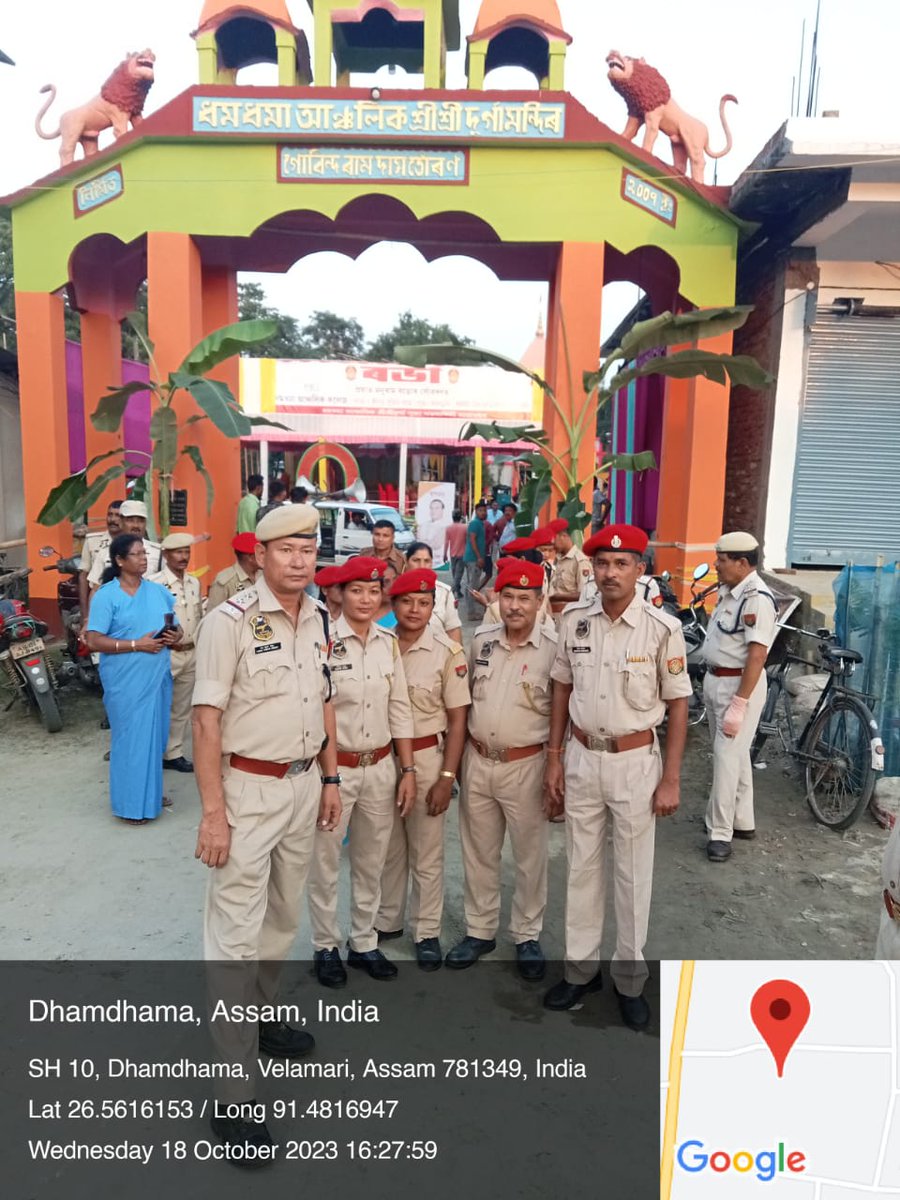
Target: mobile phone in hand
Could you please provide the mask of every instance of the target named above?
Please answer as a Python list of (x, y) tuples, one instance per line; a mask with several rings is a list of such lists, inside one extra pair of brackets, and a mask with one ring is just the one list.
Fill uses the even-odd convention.
[(174, 629), (175, 619), (174, 613), (170, 612), (165, 614), (164, 619), (164, 626), (156, 633), (153, 636), (155, 640), (161, 639), (166, 632)]

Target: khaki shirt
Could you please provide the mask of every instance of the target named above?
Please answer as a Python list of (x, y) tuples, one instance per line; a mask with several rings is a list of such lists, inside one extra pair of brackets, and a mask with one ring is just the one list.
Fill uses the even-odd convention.
[(108, 532), (95, 532), (86, 534), (80, 553), (81, 571), (89, 573), (96, 555), (102, 556), (107, 564), (109, 560), (109, 549), (112, 540)]
[(593, 578), (593, 571), (591, 560), (574, 544), (564, 556), (557, 556), (553, 568), (550, 583), (550, 595), (579, 595), (585, 583)]
[(431, 628), (448, 632), (461, 628), (461, 620), (458, 613), (456, 602), (450, 587), (439, 580), (436, 587), (434, 611), (430, 620)]
[(253, 586), (253, 582), (240, 565), (236, 562), (218, 573), (209, 589), (207, 607), (209, 611), (240, 591)]
[(222, 710), (222, 751), (273, 762), (286, 762), (318, 756), (325, 739), (324, 705), (329, 689), (323, 670), (328, 655), (321, 610), (322, 606), (304, 595), (296, 628), (260, 574), (254, 587), (234, 596), (206, 616), (199, 627), (196, 657), (196, 678), (192, 701), (194, 705), (208, 705)]
[[(103, 573), (110, 564), (109, 547), (111, 543), (107, 543), (105, 553), (94, 553), (87, 579), (89, 585), (96, 587), (100, 586)], [(150, 579), (162, 569), (163, 565), (162, 553), (160, 545), (144, 538), (143, 543), (147, 556), (148, 563), (146, 577)]]
[(692, 686), (686, 670), (686, 650), (680, 621), (669, 614), (650, 606), (637, 594), (620, 618), (612, 622), (603, 610), (601, 598), (569, 605), (560, 616), (558, 653), (552, 671), (552, 678), (573, 687), (569, 708), (570, 719), (586, 734), (619, 736), (656, 728), (666, 713), (665, 701), (692, 695)]
[(557, 651), (557, 633), (538, 620), (525, 644), (510, 647), (503, 624), (483, 625), (476, 630), (469, 651), (472, 694), (473, 699), (467, 727), (471, 735), (490, 749), (505, 749), (544, 743), (548, 740), (552, 695), (551, 670)]
[(365, 643), (353, 631), (342, 614), (333, 625), (331, 669), (338, 747), (349, 752), (374, 751), (384, 746), (393, 738), (410, 738), (414, 736), (413, 719), (404, 670), (396, 637), (389, 631), (372, 622)]
[(469, 706), (471, 700), (468, 682), (468, 669), (462, 647), (441, 631), (435, 631), (429, 623), (414, 644), (401, 653), (413, 718), (415, 738), (446, 732), (448, 726), (447, 709)]
[(750, 645), (754, 643), (770, 647), (775, 636), (776, 606), (771, 592), (756, 572), (752, 571), (734, 589), (720, 585), (717, 604), (709, 622), (704, 648), (704, 657), (711, 666), (741, 668), (745, 665)]
[(158, 573), (147, 576), (150, 580), (167, 588), (175, 599), (175, 612), (177, 620), (183, 631), (183, 642), (182, 649), (188, 648), (187, 643), (195, 643), (198, 626), (203, 616), (200, 581), (195, 577), (186, 571), (182, 580), (164, 564), (163, 569)]
[[(397, 571), (398, 575), (403, 573), (406, 568), (406, 558), (400, 550), (394, 545), (387, 557), (386, 561), (392, 563)], [(373, 545), (370, 544), (358, 551), (359, 556), (381, 558), (382, 556), (377, 553)]]

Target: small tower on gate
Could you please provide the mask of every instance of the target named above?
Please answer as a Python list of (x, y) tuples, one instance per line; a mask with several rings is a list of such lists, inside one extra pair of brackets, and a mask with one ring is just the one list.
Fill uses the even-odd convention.
[(349, 86), (351, 72), (372, 73), (384, 66), (398, 66), (411, 73), (423, 74), (425, 88), (440, 88), (446, 84), (446, 51), (460, 48), (459, 0), (307, 0), (314, 13), (315, 27), (314, 83), (318, 86), (331, 86), (333, 59), (337, 87)]
[(234, 84), (239, 69), (261, 63), (272, 63), (278, 66), (279, 84), (283, 86), (308, 85), (311, 81), (311, 64), (309, 46), (305, 33), (294, 25), (285, 0), (251, 0), (247, 3), (234, 3), (229, 0), (205, 0), (198, 27), (192, 35), (196, 41), (199, 59), (199, 83), (204, 84)]
[(573, 39), (563, 28), (557, 0), (482, 0), (475, 30), (468, 38), (468, 85), (470, 89), (482, 89), (487, 73), (496, 68), (507, 66), (522, 67), (535, 76), (540, 90), (563, 91), (565, 86), (565, 60), (567, 48)]

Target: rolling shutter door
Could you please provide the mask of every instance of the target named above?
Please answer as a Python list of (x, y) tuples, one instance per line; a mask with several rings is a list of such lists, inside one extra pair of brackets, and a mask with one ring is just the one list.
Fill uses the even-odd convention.
[(844, 565), (847, 561), (868, 562), (881, 552), (888, 560), (900, 558), (900, 319), (890, 317), (840, 316), (820, 310), (811, 333), (804, 406), (801, 414), (793, 493), (789, 553), (793, 565)]

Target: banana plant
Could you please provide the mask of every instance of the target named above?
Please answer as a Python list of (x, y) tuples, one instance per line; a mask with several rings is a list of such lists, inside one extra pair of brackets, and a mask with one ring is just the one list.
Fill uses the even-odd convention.
[(594, 438), (599, 411), (610, 403), (619, 390), (638, 378), (656, 375), (680, 379), (699, 377), (760, 389), (773, 380), (751, 356), (723, 354), (691, 348), (636, 362), (649, 352), (716, 337), (740, 328), (753, 310), (749, 305), (696, 310), (678, 315), (667, 312), (633, 325), (597, 370), (584, 371), (582, 381), (583, 398), (576, 400), (564, 323), (562, 330), (569, 372), (569, 405), (563, 405), (547, 381), (515, 360), (479, 347), (445, 344), (397, 347), (394, 355), (401, 364), (422, 368), (427, 365), (491, 365), (526, 376), (541, 388), (566, 436), (566, 447), (558, 453), (551, 448), (549, 434), (535, 424), (514, 426), (472, 422), (460, 429), (460, 441), (479, 437), (488, 442), (506, 444), (525, 442), (535, 445), (535, 452), (517, 459), (529, 466), (529, 478), (520, 493), (516, 529), (524, 535), (532, 530), (540, 510), (555, 494), (559, 515), (568, 519), (571, 530), (580, 536), (591, 520), (582, 500), (584, 489), (598, 471), (614, 469), (641, 473), (658, 467), (652, 451), (610, 455), (583, 480), (578, 477), (578, 457), (585, 437)]
[[(150, 381), (133, 381), (102, 396), (90, 418), (94, 428), (103, 433), (119, 434), (129, 399), (138, 392), (151, 391), (154, 401), (149, 431), (153, 450), (148, 454), (121, 446), (91, 460), (84, 469), (69, 476), (51, 490), (37, 520), (47, 527), (84, 515), (109, 485), (142, 458), (146, 460), (144, 473), (135, 487), (135, 496), (150, 501), (155, 490), (158, 496), (158, 528), (161, 538), (168, 534), (173, 476), (177, 462), (186, 456), (204, 481), (208, 513), (213, 508), (214, 486), (197, 444), (181, 444), (192, 427), (208, 419), (226, 437), (237, 438), (249, 435), (254, 425), (266, 425), (284, 429), (283, 425), (260, 416), (246, 416), (227, 384), (205, 377), (211, 370), (246, 348), (264, 343), (278, 332), (277, 321), (265, 319), (249, 320), (225, 326), (208, 335), (190, 351), (176, 371), (162, 380), (154, 358), (154, 346), (148, 337), (145, 314), (133, 312), (126, 319), (147, 353), (151, 376)], [(180, 392), (189, 395), (197, 410), (180, 423), (174, 403)]]

